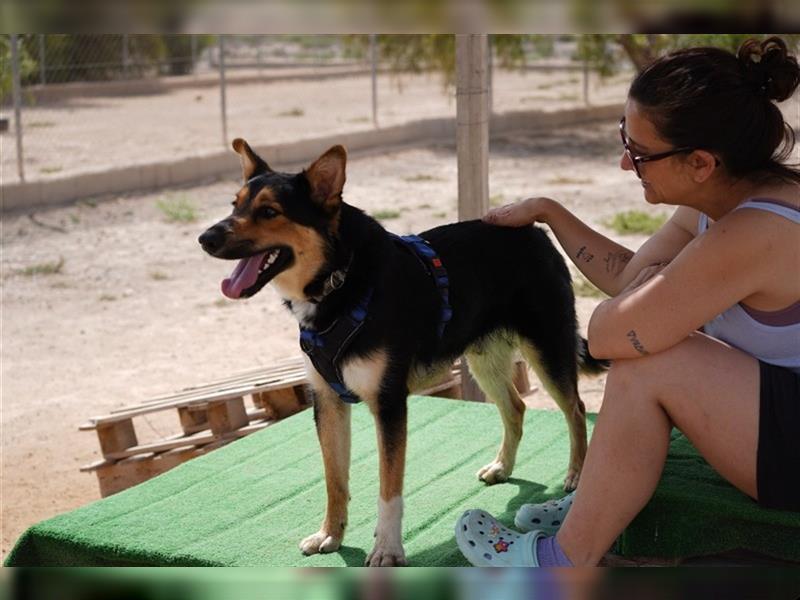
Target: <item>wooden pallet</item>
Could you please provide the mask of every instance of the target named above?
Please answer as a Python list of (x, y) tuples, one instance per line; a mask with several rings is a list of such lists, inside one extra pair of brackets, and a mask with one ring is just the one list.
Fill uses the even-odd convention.
[[(140, 404), (117, 409), (108, 414), (91, 418), (79, 427), (81, 431), (96, 431), (103, 459), (81, 467), (82, 472), (96, 472), (101, 494), (106, 497), (164, 472), (190, 459), (220, 447), (236, 439), (265, 428), (279, 420), (304, 409), (311, 405), (302, 357), (296, 357), (277, 362), (271, 367), (248, 371), (211, 383), (184, 389), (177, 393), (148, 400)], [(176, 411), (181, 431), (151, 442), (140, 443), (135, 424), (147, 420), (148, 415)], [(461, 396), (459, 369), (457, 364), (443, 381), (417, 393), (453, 398)], [(527, 386), (527, 376), (523, 381), (518, 377), (518, 385)]]

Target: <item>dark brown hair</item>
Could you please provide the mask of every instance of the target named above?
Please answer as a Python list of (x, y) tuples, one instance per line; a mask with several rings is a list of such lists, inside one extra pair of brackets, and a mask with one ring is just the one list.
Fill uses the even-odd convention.
[(800, 82), (800, 69), (796, 58), (789, 54), (785, 42), (776, 36), (765, 40), (749, 39), (742, 44), (736, 55), (720, 48), (702, 47), (678, 50), (658, 59), (644, 69), (631, 84), (628, 96), (640, 105), (663, 139), (678, 147), (703, 148), (715, 153), (732, 177), (776, 176), (784, 180), (800, 182), (800, 168), (786, 163), (795, 144), (795, 133), (785, 121), (776, 103), (790, 98)]

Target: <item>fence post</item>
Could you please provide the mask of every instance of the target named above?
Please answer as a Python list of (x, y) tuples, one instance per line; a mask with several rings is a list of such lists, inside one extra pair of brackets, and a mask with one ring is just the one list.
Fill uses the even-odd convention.
[(492, 38), (490, 34), (487, 37), (487, 63), (486, 67), (488, 112), (490, 116), (493, 112), (493, 59)]
[(191, 34), (190, 40), (191, 50), (192, 71), (196, 78), (197, 76), (197, 51), (198, 47), (197, 40), (197, 34)]
[[(486, 34), (456, 34), (456, 122), (458, 173), (458, 217), (460, 221), (479, 218), (489, 209), (488, 181), (489, 119), (487, 59), (488, 41)], [(469, 373), (466, 360), (462, 358), (462, 393), (464, 400), (485, 401), (485, 396)]]
[(262, 74), (262, 50), (263, 36), (256, 36), (256, 49), (257, 53), (256, 57), (257, 65), (257, 75), (260, 77)]
[(18, 175), (21, 182), (25, 182), (24, 165), (21, 113), (21, 91), (17, 34), (10, 34), (11, 50), (12, 76), (12, 91), (14, 110), (17, 156)]
[(377, 106), (377, 51), (376, 34), (369, 34), (369, 46), (370, 50), (371, 72), (372, 96), (372, 114), (374, 127), (378, 129)]
[(586, 106), (590, 106), (589, 93), (589, 67), (588, 60), (584, 59), (583, 64), (583, 92), (584, 102)]
[(128, 34), (122, 34), (122, 53), (123, 73), (123, 77), (128, 80), (129, 74), (129, 57), (128, 38)]
[(46, 82), (46, 58), (45, 35), (43, 34), (39, 34), (39, 53), (40, 75), (40, 84), (45, 86)]
[(225, 37), (223, 34), (219, 34), (218, 48), (219, 54), (219, 69), (220, 81), (221, 103), (221, 115), (222, 127), (223, 147), (227, 148), (228, 143), (227, 124), (226, 97), (225, 55)]

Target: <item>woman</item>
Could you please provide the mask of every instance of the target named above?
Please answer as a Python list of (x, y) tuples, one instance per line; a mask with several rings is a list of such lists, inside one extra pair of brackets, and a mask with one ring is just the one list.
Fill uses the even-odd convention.
[[(460, 550), (475, 565), (561, 566), (597, 564), (620, 533), (652, 497), (665, 463), (671, 427), (679, 428), (720, 475), (765, 507), (800, 510), (800, 313), (800, 170), (787, 164), (795, 138), (774, 102), (788, 99), (799, 84), (800, 67), (780, 38), (746, 41), (736, 55), (720, 49), (700, 48), (677, 51), (654, 62), (633, 80), (620, 127), (623, 149), (620, 166), (640, 177), (646, 202), (678, 206), (671, 219), (635, 253), (595, 232), (551, 198), (533, 198), (488, 212), (484, 220), (507, 227), (546, 222), (567, 254), (590, 281), (612, 297), (594, 310), (587, 332), (591, 354), (613, 361), (577, 492), (557, 503), (523, 506), (515, 521), (518, 529), (533, 530), (520, 538), (480, 510), (467, 511), (455, 528)], [(542, 520), (547, 510), (567, 515), (554, 537), (530, 522)], [(518, 542), (511, 546), (493, 545), (475, 531), (488, 528)]]

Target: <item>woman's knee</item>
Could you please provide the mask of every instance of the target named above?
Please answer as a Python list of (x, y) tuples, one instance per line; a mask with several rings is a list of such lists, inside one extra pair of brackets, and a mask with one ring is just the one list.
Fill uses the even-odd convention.
[(671, 370), (668, 363), (676, 360), (664, 353), (659, 353), (638, 358), (614, 360), (609, 370), (606, 381), (604, 401), (624, 402), (629, 399), (638, 402), (642, 402), (651, 399), (655, 400), (658, 396), (658, 391), (664, 382), (665, 372)]
[(674, 346), (661, 352), (636, 358), (614, 360), (608, 373), (604, 401), (624, 402), (629, 398), (639, 403), (649, 399), (658, 402), (665, 391), (665, 386), (672, 388), (676, 383), (676, 378), (680, 379), (680, 374), (689, 372), (693, 363), (696, 368), (698, 360), (702, 358), (698, 353), (698, 341), (690, 337)]

